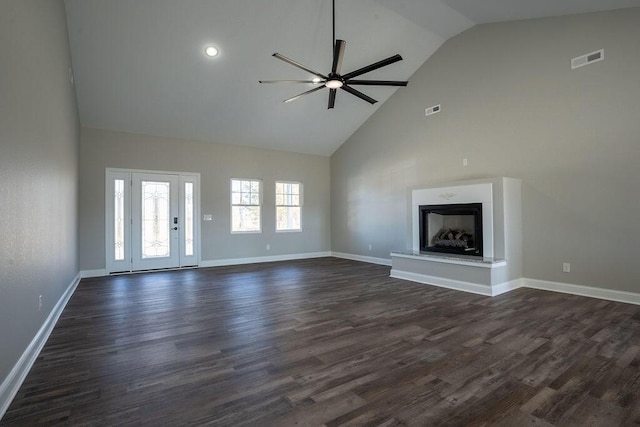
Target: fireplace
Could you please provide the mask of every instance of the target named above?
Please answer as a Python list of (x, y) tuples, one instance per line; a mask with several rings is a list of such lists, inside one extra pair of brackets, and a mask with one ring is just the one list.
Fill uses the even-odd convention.
[(517, 178), (496, 177), (411, 190), (411, 222), (407, 232), (411, 246), (404, 250), (391, 252), (392, 262), (391, 277), (447, 288), (494, 296), (519, 287), (522, 282), (522, 241), (521, 182)]
[(483, 257), (482, 212), (482, 203), (467, 203), (463, 204), (419, 205), (419, 237), (420, 251), (467, 255)]

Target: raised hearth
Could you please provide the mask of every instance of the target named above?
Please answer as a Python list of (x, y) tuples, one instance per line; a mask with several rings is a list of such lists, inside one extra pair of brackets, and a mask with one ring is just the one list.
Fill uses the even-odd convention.
[(395, 256), (410, 259), (427, 260), (435, 262), (447, 264), (464, 265), (483, 268), (494, 268), (506, 266), (506, 260), (502, 259), (498, 259), (465, 255), (461, 255), (437, 253), (432, 253), (421, 251), (406, 250), (402, 251), (395, 251), (391, 253)]

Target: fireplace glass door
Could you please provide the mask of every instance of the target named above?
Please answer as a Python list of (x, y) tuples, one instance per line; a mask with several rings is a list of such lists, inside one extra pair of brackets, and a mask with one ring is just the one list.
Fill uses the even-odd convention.
[(463, 255), (482, 256), (482, 203), (470, 203), (468, 204), (424, 205), (420, 206), (420, 251), (437, 252)]

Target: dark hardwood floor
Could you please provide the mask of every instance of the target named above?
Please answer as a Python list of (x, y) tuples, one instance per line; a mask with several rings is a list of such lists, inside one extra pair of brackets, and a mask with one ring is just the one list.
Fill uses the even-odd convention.
[(390, 278), (388, 267), (331, 258), (300, 261), (120, 276), (82, 280), (37, 361), (0, 425), (254, 425), (263, 426), (458, 425), (547, 426), (632, 425), (640, 422), (640, 306), (522, 288), (494, 299)]

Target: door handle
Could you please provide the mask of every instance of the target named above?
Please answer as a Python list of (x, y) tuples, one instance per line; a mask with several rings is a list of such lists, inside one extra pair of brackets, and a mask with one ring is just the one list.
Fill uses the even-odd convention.
[(173, 227), (172, 230), (178, 230), (178, 227)]

